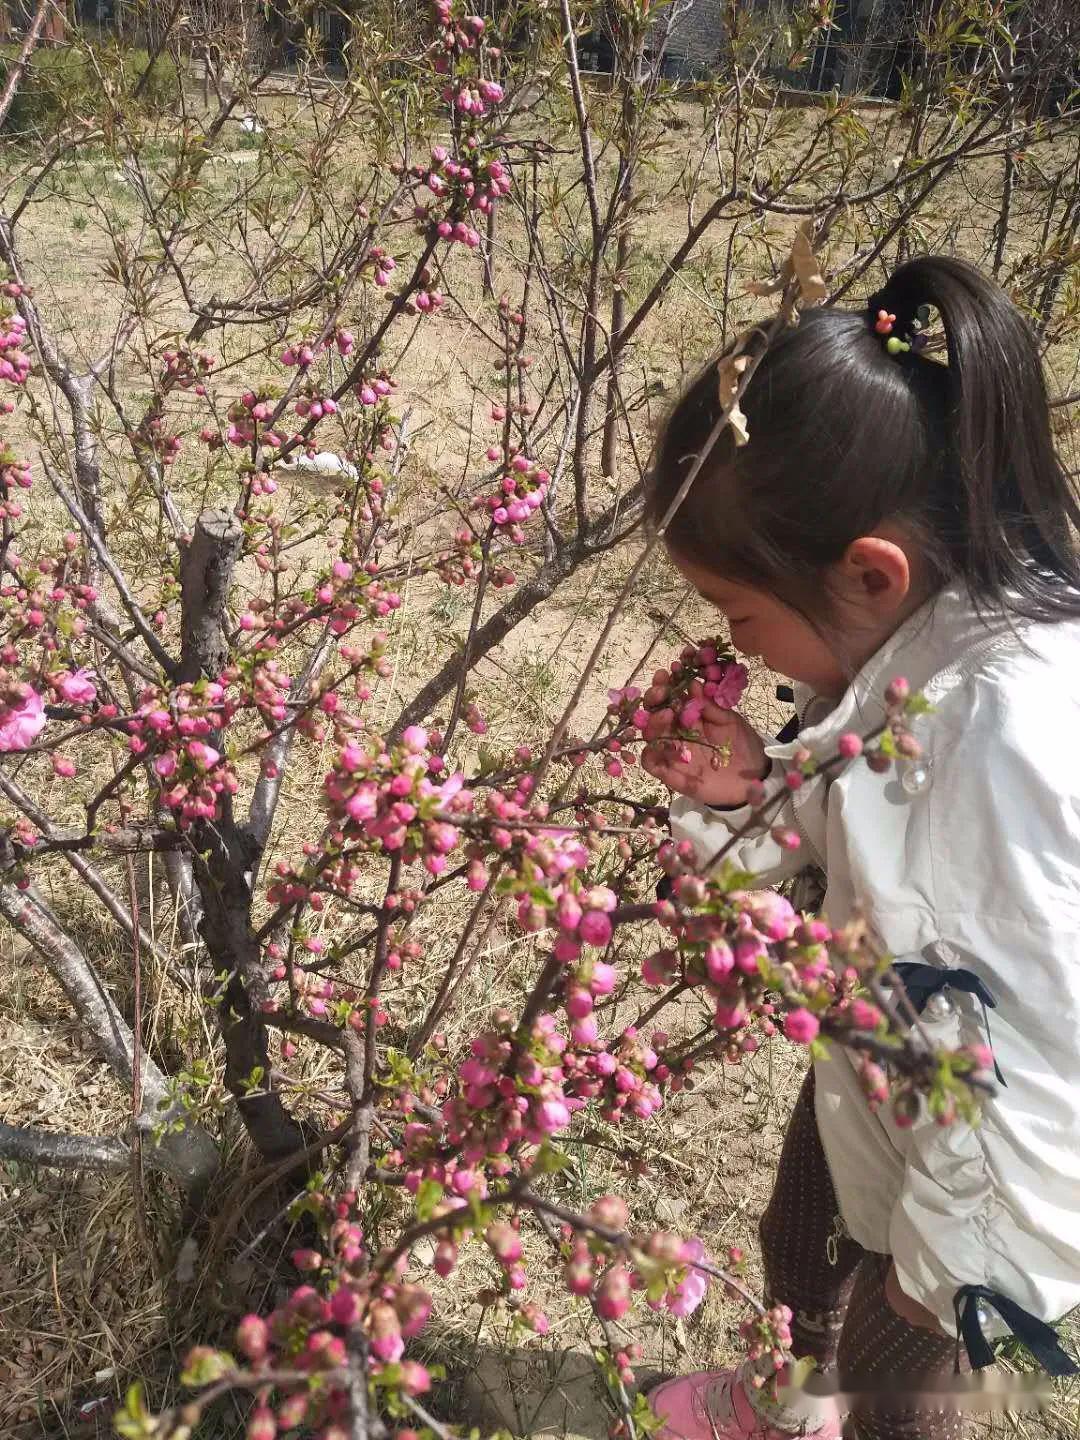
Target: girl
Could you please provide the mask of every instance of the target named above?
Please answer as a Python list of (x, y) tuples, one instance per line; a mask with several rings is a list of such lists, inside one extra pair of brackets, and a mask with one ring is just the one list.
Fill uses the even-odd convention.
[[(731, 745), (732, 763), (717, 771), (702, 746), (684, 764), (657, 738), (645, 765), (676, 793), (671, 829), (706, 858), (749, 818), (748, 784), (782, 775), (799, 745), (825, 759), (843, 731), (867, 732), (882, 718), (884, 687), (901, 675), (935, 706), (923, 725), (925, 754), (883, 777), (856, 760), (830, 780), (821, 774), (792, 794), (777, 822), (800, 833), (801, 849), (785, 852), (767, 834), (743, 841), (731, 859), (770, 885), (815, 862), (827, 875), (826, 914), (841, 925), (858, 904), (880, 943), (900, 962), (931, 1038), (945, 1046), (984, 1040), (986, 1006), (1000, 1082), (978, 1125), (894, 1124), (887, 1106), (871, 1114), (845, 1052), (815, 1064), (795, 1108), (761, 1233), (768, 1298), (793, 1309), (793, 1351), (834, 1370), (851, 1415), (842, 1434), (862, 1440), (951, 1440), (962, 1432), (944, 1397), (961, 1336), (976, 1367), (991, 1360), (987, 1339), (1015, 1331), (1056, 1374), (1075, 1368), (1048, 1328), (1080, 1301), (1080, 505), (1054, 450), (1038, 352), (1026, 322), (1000, 289), (962, 261), (932, 256), (902, 265), (863, 313), (811, 310), (769, 350), (743, 398), (751, 441), (736, 449), (726, 431), (664, 535), (674, 565), (728, 620), (733, 646), (794, 680), (802, 731), (794, 744), (766, 743), (738, 713), (706, 709), (705, 739)], [(664, 1440), (778, 1440), (795, 1432), (833, 1440), (842, 1433), (838, 1405), (792, 1389), (770, 1405), (745, 1373), (718, 1371), (673, 1379), (652, 1393)], [(648, 506), (655, 524), (663, 516), (719, 417), (716, 366), (709, 366), (679, 401), (658, 444)], [(927, 306), (936, 310), (948, 364), (921, 349)]]

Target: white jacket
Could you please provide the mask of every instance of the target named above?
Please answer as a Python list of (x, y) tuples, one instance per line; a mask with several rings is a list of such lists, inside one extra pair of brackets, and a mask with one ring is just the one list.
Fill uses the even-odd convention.
[[(1080, 1302), (1080, 623), (981, 622), (965, 592), (948, 588), (908, 621), (869, 662), (834, 708), (797, 688), (796, 701), (808, 724), (794, 745), (766, 744), (777, 777), (797, 744), (825, 759), (845, 729), (865, 733), (882, 719), (881, 693), (890, 679), (901, 674), (937, 708), (916, 725), (925, 748), (923, 788), (896, 774), (875, 775), (859, 760), (831, 779), (817, 776), (790, 798), (778, 823), (794, 826), (804, 838), (801, 850), (785, 853), (766, 835), (745, 840), (730, 859), (772, 885), (815, 860), (827, 873), (826, 915), (841, 925), (857, 902), (891, 956), (971, 970), (986, 983), (998, 1005), (990, 1014), (990, 1039), (1006, 1084), (984, 1105), (981, 1124), (939, 1127), (925, 1114), (909, 1131), (894, 1126), (885, 1107), (871, 1114), (848, 1056), (838, 1047), (816, 1066), (817, 1120), (843, 1219), (853, 1239), (869, 1250), (893, 1255), (901, 1287), (954, 1334), (953, 1296), (961, 1285), (986, 1285), (1044, 1321), (1055, 1322)], [(671, 808), (672, 832), (706, 854), (716, 853), (727, 830), (747, 823), (748, 810), (715, 812), (676, 796)], [(929, 1034), (945, 1046), (986, 1040), (981, 1008), (973, 998), (952, 990), (923, 1016)], [(1008, 1333), (995, 1312), (979, 1313), (987, 1336)]]

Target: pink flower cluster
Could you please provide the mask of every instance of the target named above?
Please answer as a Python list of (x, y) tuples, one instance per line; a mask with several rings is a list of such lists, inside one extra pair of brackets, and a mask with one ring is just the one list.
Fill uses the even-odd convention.
[[(779, 1372), (785, 1364), (785, 1352), (789, 1353), (792, 1341), (791, 1328), (792, 1312), (786, 1305), (778, 1304), (770, 1308), (764, 1316), (755, 1315), (748, 1317), (740, 1324), (739, 1333), (745, 1343), (747, 1359), (753, 1363), (768, 1357), (775, 1372)], [(759, 1373), (753, 1374), (751, 1382), (755, 1388), (762, 1389), (768, 1382), (765, 1377), (764, 1367), (758, 1367)]]
[(635, 685), (609, 691), (609, 713), (627, 721), (646, 738), (653, 741), (667, 735), (677, 742), (698, 734), (706, 702), (726, 710), (736, 708), (749, 682), (746, 667), (723, 653), (719, 641), (707, 640), (684, 648), (669, 668), (657, 670), (644, 694)]
[(31, 488), (32, 480), (29, 462), (18, 458), (6, 443), (0, 442), (0, 519), (18, 519), (22, 513), (21, 503), (11, 494), (13, 490), (27, 490)]
[(359, 380), (354, 388), (354, 393), (361, 404), (366, 407), (374, 407), (389, 396), (397, 385), (384, 370), (375, 374), (363, 377)]
[(193, 390), (198, 397), (206, 397), (206, 381), (215, 366), (215, 358), (211, 353), (181, 348), (177, 350), (167, 349), (162, 352), (162, 379), (168, 389)]
[(182, 828), (216, 817), (221, 796), (236, 794), (239, 783), (234, 766), (210, 741), (228, 725), (240, 707), (240, 699), (221, 682), (203, 680), (178, 686), (170, 692), (148, 686), (140, 696), (135, 716), (126, 722), (131, 754), (152, 756), (152, 766), (162, 785), (161, 798)]
[(311, 393), (299, 396), (295, 403), (294, 409), (296, 414), (303, 419), (316, 422), (339, 411), (337, 403), (331, 396), (320, 393), (317, 387), (313, 387)]
[[(27, 573), (30, 584), (19, 583), (24, 568), (13, 548), (8, 551), (9, 568), (15, 575), (0, 587), (0, 614), (3, 618), (5, 633), (0, 653), (0, 752), (9, 753), (29, 749), (46, 724), (44, 689), (52, 692), (57, 700), (87, 712), (77, 717), (85, 722), (90, 719), (87, 707), (94, 705), (98, 691), (88, 670), (56, 669), (59, 655), (66, 655), (85, 630), (84, 612), (97, 596), (93, 587), (70, 581), (67, 573), (72, 555), (79, 545), (77, 536), (67, 533), (59, 556), (40, 555), (33, 570)], [(60, 775), (75, 774), (74, 765), (66, 759), (54, 758), (54, 767)], [(99, 713), (105, 718), (116, 713), (115, 707), (103, 707)]]
[[(259, 432), (259, 426), (269, 421), (276, 408), (276, 402), (270, 397), (248, 389), (228, 408), (228, 424), (225, 438), (228, 444), (238, 447), (250, 446), (258, 439), (263, 445), (273, 448), (280, 448), (289, 438), (277, 430), (265, 429)], [(201, 438), (213, 447), (221, 442), (217, 432), (210, 427), (201, 431)], [(273, 493), (277, 485), (268, 477), (262, 477), (265, 488), (264, 493)]]
[(173, 464), (182, 447), (182, 440), (179, 435), (168, 430), (164, 415), (160, 413), (151, 413), (145, 417), (134, 437), (135, 444), (142, 449), (151, 451), (162, 464), (167, 466)]
[(384, 288), (388, 286), (392, 275), (396, 269), (396, 260), (382, 246), (373, 246), (368, 253), (365, 264), (370, 269), (373, 282), (377, 287)]
[(495, 492), (487, 497), (479, 497), (473, 501), (473, 508), (487, 511), (492, 524), (518, 546), (524, 542), (524, 533), (520, 527), (543, 503), (547, 495), (551, 477), (548, 471), (526, 456), (512, 450), (504, 456), (500, 447), (492, 446), (487, 450), (487, 458), (492, 461), (504, 461), (505, 469)]
[[(485, 117), (489, 107), (497, 106), (504, 98), (502, 86), (494, 81), (482, 78), (475, 73), (487, 23), (481, 16), (464, 13), (463, 7), (450, 0), (435, 0), (435, 18), (440, 30), (435, 42), (434, 69), (441, 74), (454, 73), (454, 79), (443, 91), (442, 99), (461, 114), (477, 118)], [(485, 50), (489, 57), (498, 58), (499, 50), (488, 45)]]
[(149, 408), (131, 440), (137, 448), (148, 451), (163, 465), (171, 465), (182, 448), (181, 437), (167, 428), (164, 411), (166, 397), (173, 390), (192, 391), (201, 398), (206, 396), (206, 381), (214, 367), (214, 357), (207, 352), (182, 348), (163, 350), (161, 357), (161, 371), (158, 390), (154, 394)]
[(0, 285), (0, 379), (14, 385), (23, 385), (29, 375), (30, 360), (24, 348), (27, 334), (25, 321), (7, 305), (3, 304), (4, 300), (17, 299), (23, 292), (22, 287), (14, 282), (7, 281)]
[(623, 1319), (630, 1308), (633, 1291), (644, 1290), (650, 1307), (684, 1318), (696, 1311), (707, 1291), (710, 1276), (697, 1265), (708, 1260), (702, 1242), (696, 1236), (686, 1241), (675, 1235), (660, 1231), (633, 1237), (627, 1247), (633, 1263), (629, 1265), (622, 1250), (604, 1232), (624, 1232), (629, 1216), (623, 1198), (611, 1194), (600, 1197), (590, 1208), (587, 1219), (597, 1226), (599, 1233), (575, 1237), (570, 1241), (563, 1273), (564, 1282), (572, 1295), (590, 1296), (600, 1317), (611, 1322)]
[[(464, 158), (454, 158), (443, 144), (432, 147), (429, 167), (415, 166), (411, 172), (414, 178), (422, 180), (431, 194), (438, 200), (457, 201), (466, 208), (486, 215), (509, 193), (511, 186), (510, 174), (503, 160), (484, 154), (478, 136), (467, 136), (463, 142)], [(445, 217), (437, 221), (437, 231), (442, 238), (462, 241), (472, 247), (473, 243), (465, 232), (472, 229), (462, 224), (461, 230), (456, 230), (454, 221)], [(419, 205), (415, 211), (417, 220), (431, 222), (437, 213), (430, 205)]]
[[(370, 1268), (362, 1230), (351, 1218), (357, 1197), (347, 1192), (335, 1201), (316, 1191), (299, 1204), (319, 1218), (325, 1237), (325, 1250), (304, 1249), (293, 1252), (293, 1264), (331, 1286), (328, 1298), (311, 1283), (301, 1284), (265, 1318), (251, 1313), (238, 1322), (235, 1346), (254, 1377), (266, 1375), (246, 1427), (247, 1440), (267, 1440), (300, 1426), (316, 1440), (338, 1440), (349, 1433), (351, 1411), (346, 1374), (347, 1338), (353, 1331), (364, 1335), (369, 1353), (368, 1383), (385, 1397), (422, 1395), (431, 1388), (431, 1375), (421, 1363), (403, 1358), (406, 1342), (422, 1332), (431, 1313), (431, 1298), (424, 1289), (397, 1279), (383, 1280)], [(193, 1385), (211, 1384), (230, 1368), (229, 1356), (200, 1346), (188, 1355), (185, 1376)], [(282, 1384), (276, 1383), (275, 1371), (305, 1376)]]
[[(429, 733), (414, 725), (405, 730), (400, 745), (389, 751), (378, 738), (365, 745), (352, 740), (343, 745), (324, 781), (324, 795), (333, 830), (332, 844), (355, 846), (358, 841), (373, 851), (401, 854), (406, 863), (419, 858), (430, 875), (441, 875), (460, 839), (459, 829), (445, 817), (471, 814), (473, 799), (459, 772), (440, 782), (432, 778), (446, 767), (443, 758), (431, 750)], [(348, 893), (357, 871), (353, 866), (338, 876), (338, 886)]]
[[(702, 987), (713, 999), (715, 1028), (724, 1037), (718, 1044), (725, 1050), (734, 1043), (737, 1051), (756, 1048), (757, 1042), (750, 1034), (735, 1042), (732, 1037), (756, 1017), (764, 1034), (774, 1034), (774, 1004), (767, 998), (769, 991), (781, 991), (789, 1007), (783, 1023), (787, 1038), (808, 1045), (820, 1034), (820, 1014), (837, 1000), (837, 982), (827, 948), (833, 934), (821, 921), (801, 919), (785, 898), (772, 891), (728, 892), (719, 881), (699, 877), (691, 846), (667, 844), (660, 856), (662, 866), (673, 879), (672, 900), (657, 902), (657, 918), (676, 938), (677, 948), (660, 950), (646, 958), (641, 973), (647, 985), (668, 986), (681, 979), (689, 985)], [(858, 980), (854, 971), (839, 978), (850, 987)], [(676, 1075), (672, 1082), (678, 1089), (682, 1076)]]
[(0, 688), (0, 753), (22, 752), (30, 747), (45, 726), (46, 720), (42, 697), (30, 685), (23, 682), (11, 682)]

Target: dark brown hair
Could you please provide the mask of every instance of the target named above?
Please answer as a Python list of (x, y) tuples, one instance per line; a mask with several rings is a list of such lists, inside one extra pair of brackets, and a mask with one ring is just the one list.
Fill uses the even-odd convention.
[[(1001, 289), (963, 260), (925, 256), (902, 265), (861, 312), (829, 308), (808, 311), (769, 348), (742, 398), (751, 440), (738, 449), (726, 430), (665, 532), (673, 550), (718, 575), (769, 591), (811, 617), (828, 609), (822, 573), (843, 556), (850, 542), (889, 521), (904, 522), (922, 548), (937, 585), (963, 579), (979, 606), (1047, 621), (1080, 615), (1080, 560), (1076, 541), (1080, 505), (1052, 442), (1047, 395), (1035, 340), (1026, 320)], [(674, 406), (655, 447), (647, 494), (647, 515), (654, 525), (662, 519), (721, 413), (715, 361), (697, 377)], [(932, 307), (945, 334), (948, 364), (916, 350), (892, 356), (871, 322), (879, 307), (896, 314), (896, 334), (908, 334), (920, 306)]]

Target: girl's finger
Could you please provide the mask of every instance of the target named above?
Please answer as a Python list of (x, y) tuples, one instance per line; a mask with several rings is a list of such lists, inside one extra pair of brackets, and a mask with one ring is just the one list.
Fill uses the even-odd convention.
[(729, 708), (720, 707), (710, 700), (704, 702), (703, 717), (712, 724), (729, 728), (748, 727), (748, 723), (740, 713)]

